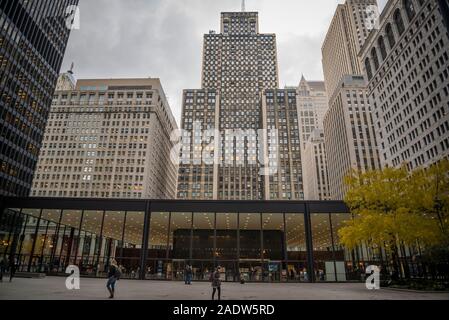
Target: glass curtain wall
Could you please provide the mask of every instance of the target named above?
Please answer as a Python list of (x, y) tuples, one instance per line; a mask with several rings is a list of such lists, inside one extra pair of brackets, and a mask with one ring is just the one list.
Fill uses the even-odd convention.
[(352, 275), (347, 273), (347, 265), (352, 265), (351, 252), (344, 249), (339, 242), (338, 230), (344, 226), (344, 221), (350, 219), (350, 214), (323, 214), (311, 214), (311, 225), (314, 261), (314, 277), (317, 282), (333, 282), (337, 281), (341, 282), (348, 281)]
[[(186, 265), (191, 265), (193, 269), (193, 279), (197, 281), (208, 281), (210, 274), (216, 266), (221, 266), (222, 281), (277, 282), (339, 281), (360, 280), (365, 262), (359, 258), (371, 255), (369, 246), (352, 251), (346, 250), (340, 243), (338, 232), (346, 220), (350, 219), (350, 214), (310, 214), (311, 240), (310, 244), (313, 249), (313, 270), (308, 269), (306, 222), (302, 213), (172, 212), (152, 212), (147, 231), (144, 233), (145, 213), (131, 211), (20, 209), (5, 209), (0, 220), (0, 258), (14, 257), (19, 271), (28, 272), (41, 272), (49, 274), (65, 274), (65, 269), (70, 263), (79, 266), (82, 276), (93, 277), (106, 277), (111, 259), (115, 259), (122, 268), (122, 277), (137, 280), (143, 272), (146, 279), (159, 280), (184, 280)], [(144, 234), (148, 234), (148, 246), (146, 254), (145, 270), (140, 270), (144, 252), (143, 243)]]

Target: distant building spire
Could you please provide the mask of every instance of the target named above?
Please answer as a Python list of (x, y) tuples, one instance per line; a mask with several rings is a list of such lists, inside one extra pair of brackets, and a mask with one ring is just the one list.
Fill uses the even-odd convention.
[(74, 63), (73, 61), (71, 64), (70, 70), (69, 68), (68, 73), (73, 75)]
[(242, 12), (245, 12), (246, 10), (245, 0), (242, 0)]

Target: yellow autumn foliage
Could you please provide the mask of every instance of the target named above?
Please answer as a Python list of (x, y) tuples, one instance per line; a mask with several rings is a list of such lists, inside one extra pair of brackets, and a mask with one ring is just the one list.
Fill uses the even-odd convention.
[(383, 170), (371, 171), (363, 173), (354, 171), (345, 180), (348, 190), (345, 200), (354, 217), (339, 232), (340, 240), (347, 248), (352, 249), (362, 243), (369, 243), (375, 247), (387, 247), (392, 244), (401, 242), (408, 245), (415, 245), (418, 240), (421, 245), (430, 247), (434, 246), (449, 245), (449, 213), (449, 160), (443, 160), (437, 164), (427, 169), (421, 168), (410, 174), (405, 167), (399, 168), (387, 168)]

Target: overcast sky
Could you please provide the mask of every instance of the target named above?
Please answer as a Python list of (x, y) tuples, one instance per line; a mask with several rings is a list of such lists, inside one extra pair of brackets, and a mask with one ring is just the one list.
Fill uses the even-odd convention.
[[(182, 90), (200, 88), (202, 48), (203, 35), (211, 30), (220, 31), (220, 13), (224, 11), (240, 11), (241, 0), (80, 0), (80, 13), (81, 21), (80, 30), (72, 31), (65, 58), (62, 71), (69, 69), (71, 62), (75, 63), (75, 76), (79, 78), (154, 77), (160, 78), (176, 119), (180, 124)], [(337, 5), (341, 0), (246, 0), (246, 11), (259, 11), (260, 33), (276, 33), (277, 39), (280, 81), (281, 87), (298, 84), (302, 73), (309, 80), (323, 80), (321, 61), (321, 45)], [(387, 0), (379, 0), (379, 4), (382, 8)]]

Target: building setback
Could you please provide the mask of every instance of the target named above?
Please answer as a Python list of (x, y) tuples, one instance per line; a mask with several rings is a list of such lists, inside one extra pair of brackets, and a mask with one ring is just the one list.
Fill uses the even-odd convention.
[(78, 0), (27, 1), (23, 0), (0, 1), (0, 154), (0, 195), (7, 195), (28, 196), (31, 188), (33, 176), (35, 170), (54, 91), (70, 32), (66, 25), (66, 9), (72, 5), (77, 5)]
[(177, 167), (170, 159), (170, 153), (174, 146), (170, 139), (170, 135), (177, 126), (167, 101), (159, 79), (95, 79), (78, 81), (74, 90), (57, 91), (55, 94), (33, 185), (32, 195), (41, 197), (106, 198), (130, 198), (173, 199), (176, 195)]
[(338, 6), (322, 48), (323, 58), (323, 65), (326, 87), (329, 98), (329, 109), (325, 116), (324, 122), (325, 142), (327, 155), (330, 191), (331, 199), (343, 199), (345, 195), (344, 177), (348, 175), (353, 169), (363, 171), (379, 168), (379, 163), (376, 138), (373, 130), (371, 109), (367, 94), (366, 82), (362, 74), (362, 68), (357, 54), (364, 43), (370, 32), (368, 24), (373, 22), (368, 19), (368, 13), (373, 5), (376, 5), (376, 0), (349, 0)]
[(403, 0), (394, 0), (388, 2), (380, 18), (379, 29), (374, 31), (367, 40), (360, 54), (369, 81), (368, 92), (373, 108), (374, 121), (380, 150), (380, 159), (383, 167), (396, 167), (406, 164), (409, 170), (422, 166), (427, 166), (449, 155), (449, 5), (447, 1)]

